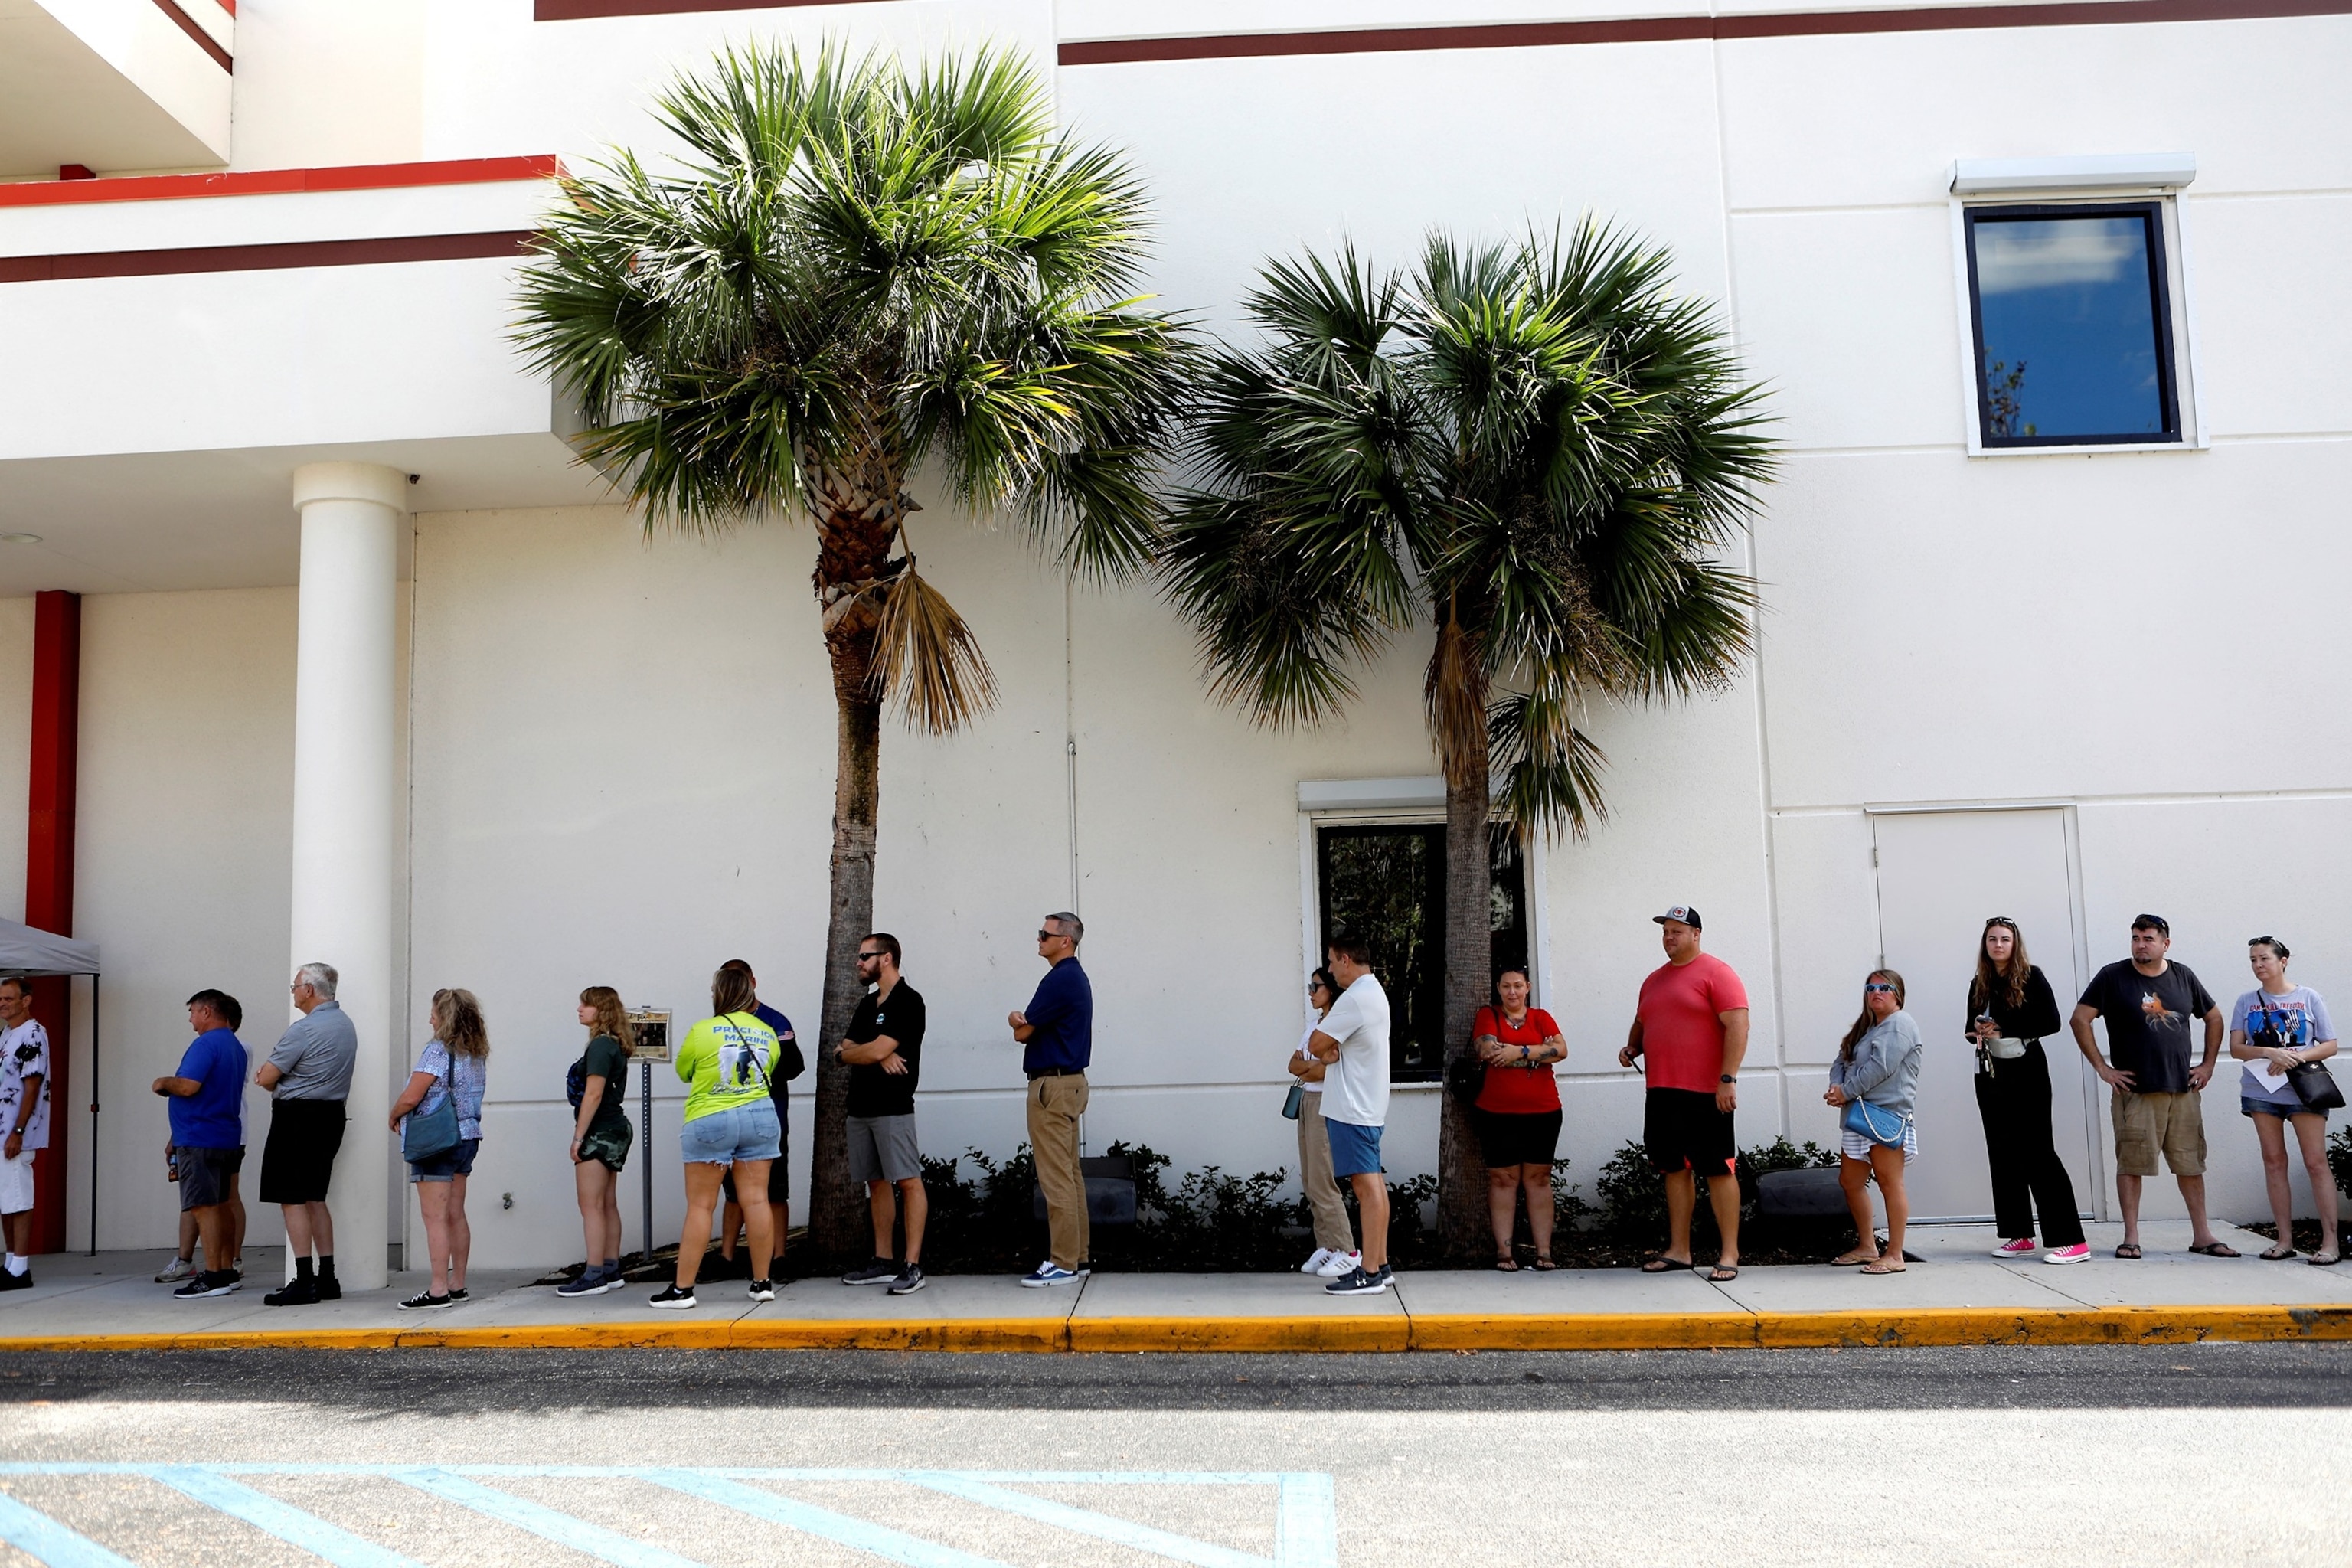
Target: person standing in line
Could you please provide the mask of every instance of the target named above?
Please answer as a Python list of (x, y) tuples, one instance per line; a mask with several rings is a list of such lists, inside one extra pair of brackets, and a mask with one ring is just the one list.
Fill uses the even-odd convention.
[(1297, 1121), (1302, 1191), (1308, 1205), (1316, 1249), (1300, 1268), (1300, 1273), (1328, 1279), (1347, 1276), (1361, 1265), (1361, 1252), (1355, 1247), (1345, 1204), (1334, 1173), (1330, 1145), (1321, 1105), (1329, 1068), (1309, 1050), (1314, 1033), (1339, 996), (1339, 988), (1328, 968), (1317, 968), (1310, 978), (1307, 994), (1315, 1019), (1306, 1026), (1287, 1067), (1301, 1086), (1300, 1112)]
[(2252, 938), (2248, 952), (2257, 987), (2241, 995), (2231, 1009), (2230, 1055), (2242, 1062), (2240, 1107), (2257, 1132), (2277, 1239), (2259, 1256), (2267, 1261), (2294, 1258), (2292, 1201), (2285, 1130), (2292, 1125), (2311, 1184), (2320, 1224), (2321, 1243), (2309, 1263), (2326, 1267), (2341, 1260), (2336, 1183), (2326, 1156), (2326, 1110), (2307, 1107), (2286, 1075), (2292, 1068), (2336, 1056), (2339, 1046), (2323, 998), (2310, 987), (2296, 984), (2287, 978), (2288, 947), (2273, 936)]
[[(2208, 1154), (2200, 1095), (2212, 1074), (2224, 1031), (2224, 1020), (2216, 1004), (2189, 967), (2168, 962), (2169, 927), (2164, 918), (2145, 912), (2132, 921), (2129, 958), (2100, 969), (2073, 1011), (2070, 1026), (2081, 1051), (2112, 1092), (2117, 1190), (2125, 1236), (2115, 1255), (2126, 1260), (2142, 1258), (2138, 1224), (2144, 1180), (2158, 1173), (2158, 1151), (2177, 1180), (2192, 1226), (2191, 1253), (2230, 1259), (2242, 1255), (2215, 1237), (2208, 1220), (2204, 1173)], [(2204, 1019), (2205, 1047), (2201, 1061), (2190, 1064), (2189, 1021)], [(2092, 1028), (2094, 1021), (2106, 1024), (2109, 1059), (2101, 1058)]]
[(0, 980), (0, 1123), (7, 1129), (0, 1146), (0, 1234), (5, 1234), (5, 1265), (0, 1265), (0, 1291), (32, 1288), (28, 1257), (35, 1204), (35, 1154), (47, 1143), (50, 1089), (49, 1042), (44, 1026), (33, 1016), (28, 981), (12, 976)]
[(222, 991), (208, 989), (197, 992), (186, 1004), (193, 1037), (175, 1075), (155, 1079), (152, 1091), (167, 1099), (171, 1141), (179, 1178), (181, 1210), (195, 1222), (206, 1265), (172, 1293), (176, 1300), (226, 1296), (242, 1287), (241, 1276), (231, 1262), (237, 1255), (237, 1241), (230, 1234), (228, 1199), (242, 1143), (242, 1100), (249, 1057), (235, 1031), (241, 1020), (241, 1005)]
[(1380, 1152), (1391, 1088), (1391, 1007), (1383, 988), (1370, 969), (1370, 947), (1359, 938), (1341, 934), (1327, 945), (1327, 967), (1342, 991), (1308, 1037), (1308, 1051), (1329, 1068), (1322, 1108), (1335, 1177), (1348, 1180), (1357, 1197), (1361, 1227), (1360, 1259), (1356, 1267), (1325, 1285), (1327, 1294), (1384, 1293), (1394, 1281), (1387, 1253), (1391, 1214)]
[[(779, 1068), (772, 1076), (770, 1089), (779, 1125), (779, 1152), (770, 1165), (768, 1200), (773, 1216), (774, 1258), (780, 1262), (784, 1255), (789, 1218), (789, 1082), (805, 1068), (793, 1025), (785, 1015), (759, 999), (757, 978), (747, 960), (730, 959), (720, 967), (741, 972), (752, 986), (752, 1001), (748, 1010), (777, 1034), (782, 1054)], [(725, 1277), (750, 1278), (748, 1258), (739, 1265), (736, 1247), (745, 1230), (744, 1212), (740, 1202), (734, 1173), (730, 1169), (721, 1179), (720, 1256), (725, 1261)], [(739, 1267), (748, 1271), (738, 1276)]]
[(481, 1110), (486, 1087), (488, 1037), (478, 1000), (468, 990), (445, 988), (434, 994), (430, 1015), (433, 1032), (406, 1086), (392, 1108), (388, 1124), (396, 1134), (408, 1114), (434, 1115), (445, 1100), (454, 1099), (458, 1137), (452, 1148), (410, 1165), (410, 1181), (416, 1188), (428, 1245), (428, 1274), (425, 1290), (398, 1303), (400, 1310), (442, 1310), (468, 1300), (466, 1279), (470, 1250), (470, 1228), (465, 1211), (466, 1190), (481, 1140)]
[(649, 1305), (665, 1310), (690, 1310), (697, 1306), (696, 1278), (709, 1241), (723, 1174), (730, 1171), (739, 1176), (738, 1190), (746, 1215), (753, 1270), (748, 1294), (753, 1301), (772, 1301), (775, 1294), (770, 1273), (775, 1238), (772, 1212), (767, 1203), (769, 1167), (780, 1154), (782, 1135), (770, 1083), (781, 1062), (781, 1045), (772, 1028), (751, 1011), (756, 998), (751, 977), (746, 970), (721, 967), (713, 976), (711, 994), (715, 1016), (698, 1022), (679, 1045), (674, 1068), (688, 1088), (680, 1135), (688, 1209), (673, 1282), (649, 1299)]
[(591, 1034), (581, 1062), (583, 1090), (569, 1150), (575, 1175), (575, 1194), (583, 1220), (585, 1260), (581, 1277), (557, 1289), (558, 1296), (576, 1298), (620, 1289), (622, 1219), (617, 1201), (617, 1179), (625, 1167), (635, 1135), (625, 1110), (626, 1078), (635, 1037), (621, 999), (612, 986), (591, 986), (581, 992), (575, 1016)]
[(1090, 1097), (1087, 1072), (1091, 1060), (1093, 1003), (1090, 982), (1076, 958), (1085, 926), (1075, 913), (1065, 911), (1045, 916), (1037, 933), (1037, 952), (1049, 965), (1027, 1008), (1007, 1015), (1013, 1039), (1024, 1046), (1023, 1068), (1027, 1079), (1027, 1126), (1039, 1188), (1047, 1207), (1050, 1256), (1020, 1282), (1025, 1287), (1045, 1288), (1074, 1283), (1092, 1271), (1087, 1197), (1080, 1161), (1080, 1123)]
[[(900, 978), (900, 943), (887, 932), (872, 932), (862, 939), (856, 962), (860, 979), (875, 987), (861, 998), (835, 1058), (848, 1068), (846, 1121), (848, 1157), (852, 1179), (866, 1188), (874, 1237), (873, 1260), (843, 1277), (844, 1285), (887, 1284), (889, 1295), (907, 1295), (922, 1289), (921, 1247), (928, 1210), (914, 1108), (927, 1016), (923, 996)], [(894, 1260), (893, 1230), (903, 1220), (905, 1245), (903, 1264)]]
[[(1923, 1050), (1916, 1022), (1903, 1009), (1906, 994), (1900, 974), (1882, 968), (1866, 977), (1863, 1009), (1844, 1037), (1832, 1068), (1824, 1101), (1841, 1111), (1856, 1100), (1901, 1121), (1901, 1144), (1885, 1143), (1841, 1122), (1840, 1181), (1860, 1239), (1856, 1247), (1832, 1261), (1836, 1267), (1859, 1267), (1864, 1274), (1883, 1275), (1906, 1271), (1904, 1244), (1908, 1213), (1904, 1173), (1918, 1149), (1914, 1114), (1916, 1085)], [(1868, 1187), (1874, 1175), (1885, 1203), (1889, 1240), (1883, 1253), (1878, 1247)]]
[(1488, 1204), (1500, 1271), (1517, 1271), (1513, 1238), (1520, 1194), (1524, 1193), (1538, 1270), (1553, 1270), (1554, 1212), (1551, 1174), (1563, 1115), (1552, 1064), (1564, 1059), (1567, 1048), (1562, 1032), (1549, 1012), (1528, 1005), (1532, 987), (1525, 969), (1506, 968), (1496, 977), (1496, 1004), (1480, 1008), (1473, 1026), (1474, 1046), (1486, 1070), (1472, 1112), (1488, 1176)]
[(256, 1084), (273, 1095), (271, 1121), (263, 1152), (259, 1200), (280, 1205), (295, 1278), (262, 1299), (266, 1306), (299, 1306), (341, 1298), (334, 1266), (333, 1224), (327, 1201), (334, 1164), (344, 1135), (345, 1108), (357, 1053), (356, 1029), (334, 999), (340, 974), (331, 965), (314, 962), (299, 967), (291, 986), (292, 1002), (303, 1016), (289, 1025), (256, 1076)]
[(1702, 924), (1698, 910), (1679, 904), (1655, 918), (1667, 962), (1643, 980), (1621, 1066), (1643, 1059), (1646, 1083), (1643, 1141), (1649, 1160), (1663, 1177), (1669, 1216), (1669, 1237), (1665, 1250), (1642, 1266), (1650, 1274), (1691, 1268), (1691, 1228), (1698, 1176), (1704, 1173), (1723, 1247), (1717, 1262), (1707, 1273), (1711, 1283), (1737, 1279), (1739, 1202), (1735, 1121), (1738, 1073), (1748, 1045), (1750, 1015), (1743, 982), (1728, 964), (1702, 951)]
[(2034, 1215), (2039, 1210), (2046, 1265), (2082, 1263), (2090, 1257), (2070, 1175), (2053, 1145), (2051, 1078), (2042, 1037), (2056, 1035), (2062, 1024), (2054, 994), (2041, 970), (2030, 963), (2021, 930), (2005, 916), (1987, 920), (1968, 997), (1967, 1036), (1976, 1047), (1975, 1094), (1983, 1126), (2000, 1244), (1991, 1250), (1995, 1258), (2021, 1260), (2036, 1255)]

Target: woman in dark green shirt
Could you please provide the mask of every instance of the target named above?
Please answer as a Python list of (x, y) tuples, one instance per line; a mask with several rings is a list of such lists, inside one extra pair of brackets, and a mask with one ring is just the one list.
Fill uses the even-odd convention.
[(581, 1063), (584, 1082), (570, 1149), (586, 1245), (586, 1264), (579, 1279), (557, 1289), (560, 1296), (586, 1296), (617, 1289), (623, 1284), (620, 1267), (621, 1219), (617, 1203), (617, 1177), (625, 1163), (634, 1134), (626, 1117), (625, 1097), (628, 1060), (634, 1041), (622, 1001), (611, 986), (592, 986), (582, 992), (576, 1016), (592, 1035)]

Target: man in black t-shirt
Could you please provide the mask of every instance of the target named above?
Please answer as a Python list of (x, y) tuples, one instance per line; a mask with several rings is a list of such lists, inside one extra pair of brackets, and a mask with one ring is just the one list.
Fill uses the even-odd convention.
[[(876, 985), (860, 1002), (835, 1057), (849, 1068), (846, 1129), (851, 1177), (867, 1189), (875, 1239), (873, 1261), (842, 1278), (845, 1285), (887, 1283), (890, 1295), (908, 1295), (926, 1283), (919, 1260), (928, 1208), (914, 1115), (920, 1049), (927, 1021), (924, 999), (900, 978), (900, 945), (891, 934), (877, 931), (862, 939), (857, 960), (860, 978)], [(905, 1239), (904, 1267), (893, 1260), (893, 1225), (902, 1219)]]
[[(2109, 964), (2096, 974), (2072, 1014), (2071, 1027), (2082, 1052), (2111, 1090), (2119, 1205), (2125, 1231), (2117, 1258), (2139, 1258), (2138, 1220), (2144, 1178), (2157, 1174), (2158, 1152), (2179, 1184), (2192, 1226), (2192, 1251), (2222, 1258), (2241, 1256), (2212, 1235), (2207, 1215), (2204, 1177), (2206, 1153), (2200, 1093), (2211, 1077), (2224, 1028), (2224, 1016), (2190, 969), (2168, 961), (2169, 925), (2162, 917), (2142, 913), (2131, 924), (2131, 960)], [(2202, 1060), (2190, 1064), (2190, 1018), (2205, 1021)], [(2102, 1059), (2092, 1032), (2093, 1021), (2105, 1021), (2109, 1059)]]

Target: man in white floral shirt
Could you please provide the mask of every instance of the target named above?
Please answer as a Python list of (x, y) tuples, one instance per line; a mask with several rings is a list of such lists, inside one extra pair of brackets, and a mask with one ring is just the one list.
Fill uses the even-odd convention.
[(49, 1108), (49, 1041), (43, 1026), (33, 1018), (28, 983), (16, 977), (0, 979), (0, 1022), (6, 1026), (0, 1037), (0, 1129), (5, 1129), (5, 1142), (0, 1142), (0, 1227), (5, 1231), (5, 1266), (0, 1266), (0, 1290), (30, 1289), (29, 1258), (35, 1196), (34, 1167), (36, 1152), (47, 1146)]

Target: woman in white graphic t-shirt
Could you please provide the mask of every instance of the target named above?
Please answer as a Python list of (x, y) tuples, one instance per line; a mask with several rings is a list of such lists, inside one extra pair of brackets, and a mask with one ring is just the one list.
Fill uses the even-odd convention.
[(2291, 1194), (2285, 1131), (2292, 1124), (2310, 1178), (2321, 1224), (2319, 1249), (2308, 1261), (2318, 1266), (2339, 1262), (2336, 1182), (2326, 1155), (2326, 1110), (2308, 1107), (2286, 1076), (2289, 1068), (2336, 1055), (2337, 1042), (2324, 1000), (2315, 990), (2292, 983), (2285, 973), (2290, 950), (2274, 937), (2262, 936), (2249, 941), (2250, 962), (2258, 987), (2240, 996), (2231, 1009), (2231, 1055), (2242, 1062), (2240, 1106), (2257, 1131), (2278, 1238), (2261, 1257), (2273, 1261), (2294, 1258)]

